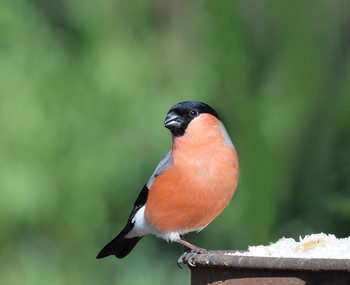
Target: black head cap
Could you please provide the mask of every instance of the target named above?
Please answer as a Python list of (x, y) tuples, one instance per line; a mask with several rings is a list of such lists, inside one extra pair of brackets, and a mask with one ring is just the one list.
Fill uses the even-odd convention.
[(215, 110), (208, 105), (204, 103), (195, 101), (187, 101), (176, 104), (172, 107), (168, 113), (165, 119), (165, 127), (171, 130), (172, 134), (177, 137), (183, 136), (189, 123), (196, 117), (203, 113), (207, 113), (212, 115), (219, 119), (219, 116)]

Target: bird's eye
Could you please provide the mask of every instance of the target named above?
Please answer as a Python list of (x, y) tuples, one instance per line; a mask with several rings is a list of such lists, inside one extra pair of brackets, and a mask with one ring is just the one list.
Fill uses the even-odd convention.
[(198, 112), (194, 109), (190, 111), (189, 114), (191, 117), (195, 117), (198, 116)]

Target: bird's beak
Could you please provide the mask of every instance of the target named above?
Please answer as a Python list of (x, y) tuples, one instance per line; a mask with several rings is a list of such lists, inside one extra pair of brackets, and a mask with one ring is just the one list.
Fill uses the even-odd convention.
[(166, 128), (171, 129), (177, 128), (181, 126), (180, 116), (172, 112), (168, 113), (165, 119), (164, 123)]

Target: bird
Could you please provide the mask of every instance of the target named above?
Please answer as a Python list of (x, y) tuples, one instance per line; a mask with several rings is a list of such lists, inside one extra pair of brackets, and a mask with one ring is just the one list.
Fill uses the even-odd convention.
[[(237, 187), (239, 171), (237, 152), (217, 112), (211, 107), (203, 102), (193, 101), (185, 101), (174, 105), (167, 114), (163, 125), (171, 131), (173, 146), (160, 162), (147, 182), (142, 189), (136, 200), (126, 225), (117, 236), (106, 245), (98, 254), (96, 258), (100, 259), (112, 255), (122, 259), (130, 253), (143, 236), (152, 234), (167, 241), (180, 243), (184, 246), (185, 250), (197, 253), (202, 253), (207, 251), (190, 243), (184, 239), (183, 235), (190, 232), (199, 232), (216, 218), (230, 202)], [(178, 264), (183, 261), (183, 255), (178, 259)]]

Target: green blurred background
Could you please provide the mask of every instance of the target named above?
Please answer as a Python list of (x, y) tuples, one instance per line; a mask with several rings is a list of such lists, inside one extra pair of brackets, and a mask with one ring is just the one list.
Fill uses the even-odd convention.
[(173, 104), (186, 100), (199, 100), (208, 103), (219, 112), (238, 150), (241, 168), (240, 184), (230, 205), (214, 222), (200, 233), (187, 235), (188, 241), (209, 249), (245, 249), (248, 245), (267, 244), (283, 236), (291, 237), (324, 231), (341, 237), (350, 236), (350, 4), (348, 0), (276, 1), (241, 0), (237, 1), (180, 1), (54, 0), (0, 0), (0, 284), (189, 284), (189, 269), (179, 270), (175, 263), (182, 250), (179, 244), (170, 244), (151, 236), (145, 237), (124, 261), (113, 258), (95, 260), (96, 253), (124, 226), (136, 197), (161, 158), (171, 147), (170, 132), (163, 127), (164, 116)]

